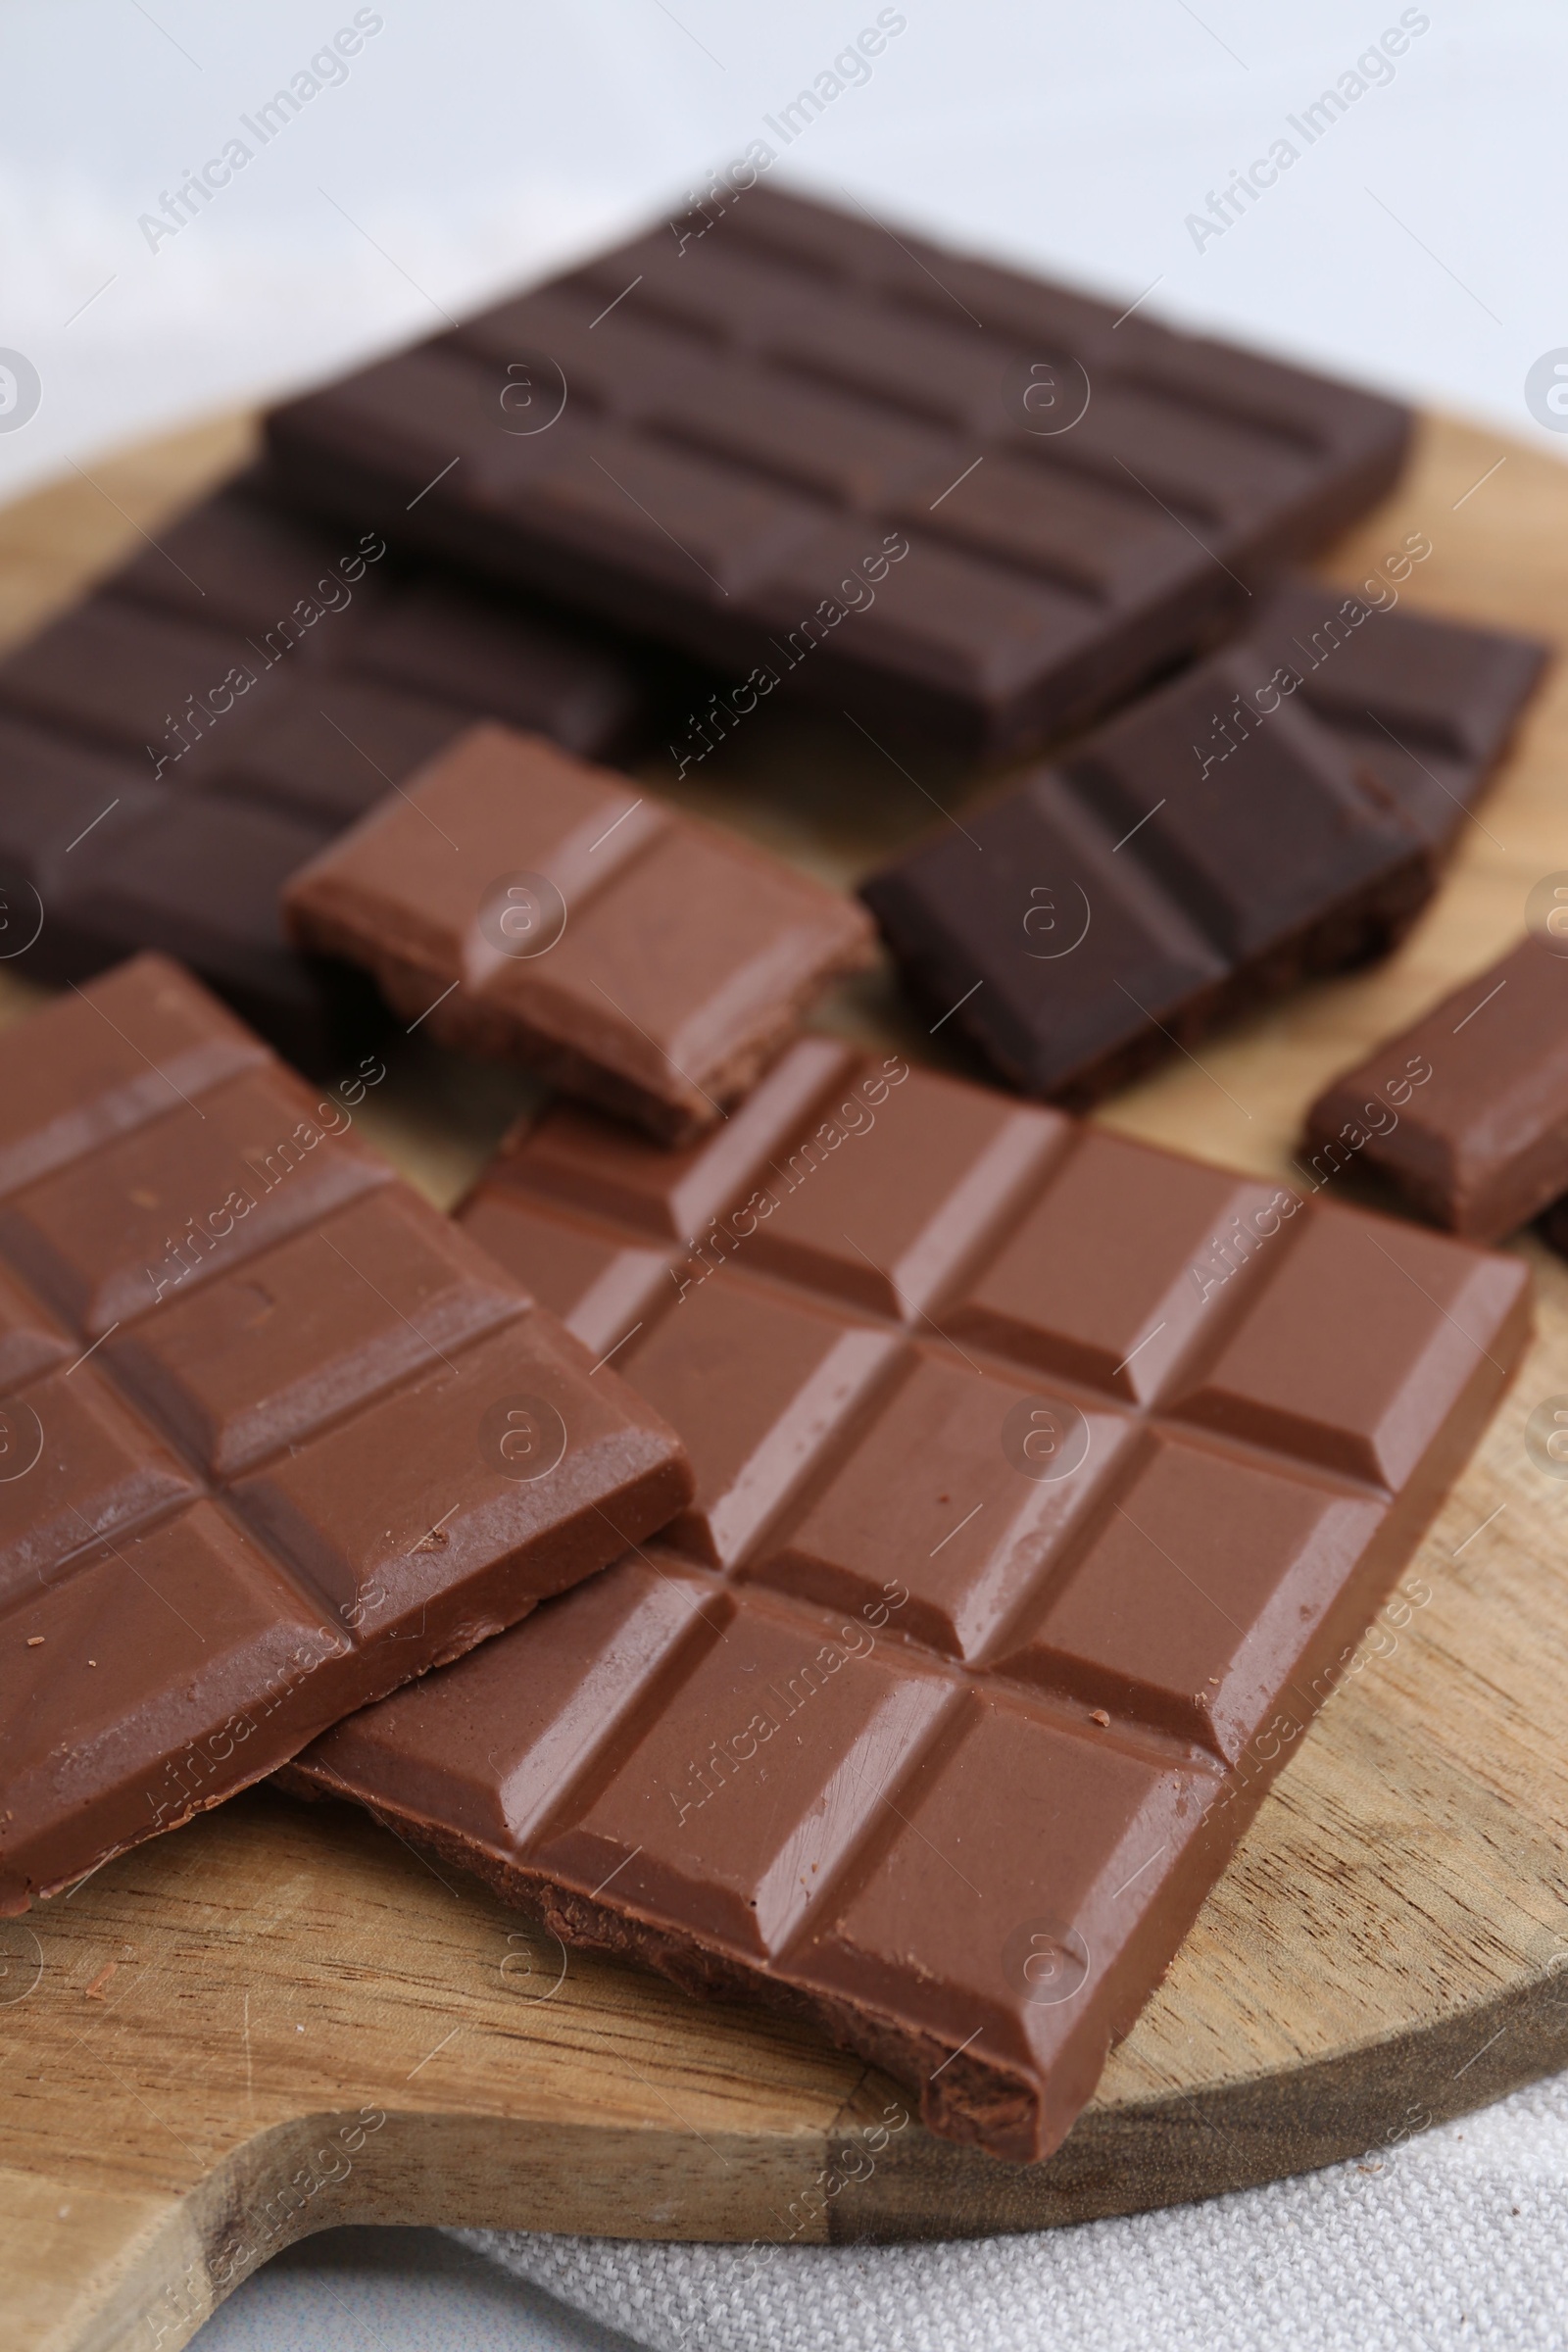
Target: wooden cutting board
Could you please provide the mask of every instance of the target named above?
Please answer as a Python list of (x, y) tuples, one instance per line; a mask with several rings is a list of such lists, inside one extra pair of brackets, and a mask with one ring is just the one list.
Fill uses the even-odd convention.
[[(1044, 2166), (1014, 2169), (925, 2135), (895, 2085), (807, 2031), (690, 2001), (649, 1975), (564, 1951), (532, 1922), (346, 1809), (303, 1809), (262, 1790), (121, 1859), (24, 1920), (0, 1925), (0, 2345), (60, 2352), (178, 2346), (228, 2289), (296, 2235), (336, 2223), (458, 2223), (636, 2236), (808, 2243), (1031, 2229), (1197, 2197), (1354, 2157), (1345, 2193), (1373, 2194), (1409, 2134), (1568, 2062), (1568, 1488), (1532, 1465), (1522, 1428), (1536, 1403), (1568, 1392), (1568, 1268), (1526, 1242), (1541, 1282), (1540, 1339), (1519, 1382), (1349, 1675), (1309, 1733), (1065, 2147)], [(1553, 677), (1481, 819), (1467, 824), (1443, 895), (1398, 957), (1374, 973), (1303, 993), (1124, 1096), (1103, 1114), (1114, 1127), (1272, 1176), (1285, 1174), (1301, 1108), (1329, 1074), (1514, 940), (1532, 883), (1568, 865), (1568, 689)], [(1558, 637), (1568, 633), (1568, 468), (1474, 429), (1431, 420), (1404, 487), (1324, 568), (1353, 585), (1413, 530), (1433, 546), (1404, 588), (1410, 602)], [(839, 721), (769, 712), (683, 796), (841, 881), (924, 829), (928, 801)], [(0, 515), (0, 626), (20, 634), (243, 454), (250, 428), (232, 421), (111, 462)], [(522, 1082), (409, 1048), (374, 1133), (439, 1203), (451, 1202), (520, 1097)], [(933, 1055), (883, 975), (843, 994), (827, 1016), (845, 1031)], [(944, 799), (966, 788), (956, 766), (912, 753), (920, 785)], [(0, 983), (0, 1017), (25, 1010), (30, 992)]]

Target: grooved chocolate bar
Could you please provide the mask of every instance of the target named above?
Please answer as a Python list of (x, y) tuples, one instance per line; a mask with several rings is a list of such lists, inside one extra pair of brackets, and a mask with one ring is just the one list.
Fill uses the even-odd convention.
[(1526, 640), (1393, 611), (1300, 580), (1272, 597), (1250, 633), (1093, 733), (1071, 758), (960, 819), (860, 885), (908, 984), (934, 1020), (962, 1036), (1004, 1081), (1026, 1092), (1082, 1107), (1228, 1018), (1313, 976), (1344, 969), (1388, 952), (1430, 897), (1439, 855), (1478, 796), (1545, 657)]
[(1394, 403), (904, 235), (871, 220), (753, 186), (718, 217), (693, 213), (436, 339), (274, 412), (269, 444), (292, 490), (328, 513), (404, 514), (421, 546), (466, 565), (547, 593), (737, 672), (763, 694), (776, 686), (994, 750), (1013, 748), (1092, 714), (1241, 615), (1256, 574), (1322, 543), (1390, 487), (1403, 459), (1410, 417)]
[(0, 955), (43, 980), (80, 980), (139, 948), (161, 949), (190, 963), (278, 1046), (314, 1066), (329, 1066), (373, 1032), (371, 993), (352, 973), (303, 961), (283, 941), (277, 902), (286, 877), (478, 715), (538, 729), (583, 755), (613, 756), (648, 719), (649, 696), (630, 658), (513, 599), (466, 585), (359, 523), (340, 529), (300, 520), (252, 473), (174, 522), (100, 589), (0, 663)]
[(347, 1795), (544, 1915), (566, 1940), (635, 1954), (694, 1992), (747, 1994), (805, 2016), (912, 2086), (933, 2129), (1022, 2160), (1058, 2143), (1180, 1941), (1270, 1778), (1313, 1714), (1505, 1389), (1529, 1331), (1529, 1270), (1516, 1261), (1160, 1152), (955, 1081), (805, 1039), (711, 1141), (664, 1154), (586, 1112), (559, 1108), (513, 1141), (469, 1200), (463, 1221), (688, 1437), (698, 1491), (662, 1537), (460, 1665), (338, 1727), (290, 1769), (290, 1786)]
[[(1356, 1165), (1369, 1167), (1391, 1184), (1418, 1216), (1479, 1242), (1504, 1238), (1568, 1194), (1568, 913), (1559, 932), (1528, 937), (1503, 960), (1462, 984), (1412, 1026), (1333, 1082), (1307, 1113), (1306, 1151), (1321, 1182)], [(1568, 909), (1568, 884), (1563, 884), (1546, 915)], [(1555, 1241), (1560, 1224), (1548, 1219), (1547, 1236)]]
[(0, 1035), (0, 1914), (13, 1911), (263, 1776), (347, 1711), (482, 1641), (660, 1526), (691, 1492), (686, 1457), (663, 1422), (588, 1356), (507, 1272), (416, 1197), (353, 1132), (353, 1109), (376, 1080), (372, 1063), (318, 1100), (177, 966), (149, 955)]
[(720, 1118), (797, 1032), (803, 1013), (830, 979), (873, 960), (872, 929), (859, 907), (768, 854), (634, 792), (623, 779), (564, 754), (542, 740), (489, 725), (472, 729), (290, 880), (285, 896), (289, 931), (304, 946), (366, 963), (396, 1009), (453, 1047), (522, 1063), (569, 1091), (636, 1119), (667, 1142), (686, 1141)]

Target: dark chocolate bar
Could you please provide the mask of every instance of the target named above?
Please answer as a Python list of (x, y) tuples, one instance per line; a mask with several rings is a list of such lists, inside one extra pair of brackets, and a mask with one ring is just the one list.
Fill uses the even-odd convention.
[(612, 758), (646, 726), (651, 698), (631, 658), (514, 599), (470, 587), (373, 531), (317, 526), (290, 514), (256, 475), (244, 477), (172, 524), (89, 598), (0, 662), (0, 947), (16, 969), (49, 981), (80, 980), (141, 947), (162, 950), (190, 963), (279, 1047), (312, 1066), (329, 1068), (372, 1032), (373, 994), (355, 973), (302, 960), (282, 939), (278, 902), (285, 878), (477, 716), (536, 729), (583, 755)]
[(798, 1031), (803, 1013), (830, 979), (873, 960), (872, 927), (858, 906), (769, 854), (640, 795), (622, 778), (564, 754), (540, 738), (481, 725), (463, 736), (291, 879), (284, 897), (289, 933), (304, 947), (366, 964), (398, 1013), (453, 1047), (523, 1064), (566, 1090), (636, 1120), (666, 1142), (685, 1142), (723, 1116)]
[[(437, 338), (275, 411), (269, 445), (291, 490), (327, 513), (389, 514), (442, 558), (563, 600), (730, 671), (754, 697), (777, 687), (991, 750), (1013, 749), (1092, 715), (1241, 616), (1259, 574), (1324, 542), (1388, 490), (1403, 463), (1410, 418), (1398, 405), (1273, 360), (1186, 334), (1072, 291), (952, 253), (874, 221), (754, 186), (719, 216), (689, 215)], [(699, 757), (707, 737), (687, 730), (676, 762)]]
[(1530, 1274), (1522, 1263), (1136, 1144), (973, 1087), (806, 1039), (702, 1148), (664, 1154), (589, 1113), (558, 1107), (502, 1153), (463, 1220), (688, 1436), (698, 1494), (662, 1538), (466, 1661), (337, 1728), (291, 1768), (288, 1785), (345, 1795), (544, 1915), (565, 1940), (633, 1954), (694, 1991), (759, 1998), (805, 2017), (914, 2088), (931, 2128), (1017, 2160), (1045, 2156), (1061, 2138), (1168, 1962), (1269, 1781), (1305, 1728), (1478, 1437), (1528, 1338)]
[(686, 1458), (662, 1420), (584, 1351), (513, 1277), (428, 1206), (351, 1129), (377, 1064), (318, 1099), (177, 966), (148, 955), (0, 1034), (0, 1914), (11, 1912), (259, 1779), (350, 1710), (495, 1634), (661, 1525), (691, 1492)]
[(1523, 640), (1374, 607), (1308, 582), (1293, 582), (1269, 603), (1256, 629), (1096, 731), (1071, 758), (954, 823), (860, 886), (906, 978), (932, 1019), (968, 1042), (1000, 1078), (1022, 1091), (1081, 1108), (1225, 1020), (1310, 977), (1342, 970), (1389, 952), (1423, 906), (1435, 883), (1437, 857), (1478, 795), (1544, 661), (1543, 648)]
[(1568, 1193), (1541, 1218), (1541, 1230), (1544, 1237), (1561, 1255), (1568, 1258)]
[[(1463, 983), (1423, 1017), (1333, 1082), (1307, 1112), (1306, 1151), (1311, 1171), (1322, 1183), (1356, 1167), (1375, 1170), (1416, 1214), (1445, 1229), (1484, 1243), (1504, 1238), (1568, 1194), (1568, 937), (1528, 937), (1503, 960)], [(1559, 904), (1568, 907), (1568, 884)]]
[[(1267, 713), (1276, 692), (1289, 695), (1333, 734), (1346, 758), (1376, 780), (1434, 850), (1445, 853), (1467, 826), (1552, 655), (1541, 640), (1413, 609), (1373, 603), (1361, 595), (1300, 576), (1280, 583), (1250, 619), (1235, 652), (1247, 671), (1243, 724)], [(1199, 750), (1223, 752), (1236, 730), (1235, 706), (1220, 706)]]

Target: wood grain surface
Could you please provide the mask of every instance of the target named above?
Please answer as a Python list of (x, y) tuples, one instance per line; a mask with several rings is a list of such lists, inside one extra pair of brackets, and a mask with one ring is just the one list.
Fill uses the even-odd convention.
[[(1196, 2197), (1352, 2157), (1343, 2193), (1372, 2195), (1409, 2134), (1568, 2062), (1568, 1487), (1533, 1466), (1522, 1437), (1532, 1407), (1568, 1390), (1568, 1267), (1524, 1242), (1540, 1279), (1540, 1338), (1516, 1387), (1345, 1682), (1304, 1740), (1067, 2144), (1044, 2166), (1011, 2168), (923, 2134), (896, 2086), (804, 2030), (687, 2000), (653, 1977), (562, 1950), (532, 1923), (343, 1808), (305, 1809), (261, 1790), (122, 1859), (0, 1935), (0, 2345), (43, 2352), (178, 2346), (230, 2287), (293, 2237), (333, 2223), (466, 2223), (624, 2236), (753, 2240), (760, 2263), (780, 2244), (1025, 2230)], [(1568, 690), (1551, 676), (1494, 794), (1464, 831), (1442, 896), (1399, 956), (1377, 971), (1299, 994), (1125, 1094), (1102, 1114), (1115, 1128), (1270, 1175), (1286, 1174), (1302, 1107), (1326, 1078), (1516, 938), (1532, 883), (1568, 865)], [(1568, 636), (1568, 468), (1458, 423), (1428, 421), (1403, 487), (1323, 568), (1357, 585), (1414, 529), (1433, 547), (1402, 591), (1410, 605)], [(682, 798), (841, 882), (919, 832), (977, 782), (916, 746), (885, 760), (839, 720), (768, 711), (682, 787)], [(0, 516), (0, 627), (15, 636), (123, 554), (245, 451), (242, 419), (106, 461)], [(457, 1064), (414, 1041), (396, 1064), (372, 1132), (437, 1202), (450, 1203), (523, 1095), (523, 1081)], [(883, 973), (843, 992), (824, 1017), (844, 1032), (936, 1058)], [(37, 993), (0, 981), (0, 1018), (24, 1013)]]

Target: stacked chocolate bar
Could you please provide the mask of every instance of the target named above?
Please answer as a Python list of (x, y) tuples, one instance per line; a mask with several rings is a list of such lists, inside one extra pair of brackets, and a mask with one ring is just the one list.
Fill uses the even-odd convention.
[(1086, 1106), (1171, 1052), (1309, 978), (1350, 968), (1390, 951), (1427, 902), (1457, 830), (1481, 795), (1544, 662), (1540, 647), (1488, 631), (1373, 606), (1365, 600), (1297, 580), (1259, 597), (1261, 609), (1243, 636), (1084, 739), (1059, 765), (1043, 769), (862, 883), (862, 891), (909, 986), (933, 1018), (951, 1023), (1003, 1082), (1071, 1106)]
[(1243, 617), (1259, 577), (1322, 544), (1393, 484), (1410, 421), (1396, 404), (891, 233), (869, 220), (757, 187), (722, 216), (676, 221), (463, 327), (277, 412), (269, 444), (289, 481), (324, 513), (394, 516), (422, 549), (677, 646), (731, 675), (1003, 751), (1083, 720)]
[[(0, 1639), (13, 1695), (0, 1779), (0, 1909), (18, 1909), (269, 1772), (303, 1795), (346, 1797), (544, 1915), (565, 1940), (633, 1955), (682, 1984), (804, 2015), (911, 2086), (932, 2129), (1025, 2162), (1056, 2146), (1485, 1426), (1529, 1336), (1529, 1269), (1479, 1246), (1568, 1189), (1549, 922), (1454, 1036), (1512, 989), (1536, 1025), (1509, 1055), (1404, 1041), (1388, 1152), (1441, 1235), (1117, 1139), (1068, 1116), (1210, 1025), (1308, 977), (1385, 954), (1418, 914), (1540, 669), (1540, 648), (1282, 574), (1393, 481), (1409, 420), (1391, 404), (759, 188), (278, 413), (268, 458), (0, 666), (0, 882), (16, 966), (74, 991), (0, 1036)], [(993, 751), (1077, 738), (862, 888), (911, 990), (1012, 1092), (804, 1032), (821, 993), (875, 953), (864, 908), (660, 793), (774, 691)], [(519, 1125), (451, 1223), (420, 1202), (354, 1130), (384, 1069), (368, 1005), (443, 1047), (535, 1071), (560, 1099)], [(719, 669), (665, 758), (624, 773), (672, 676), (662, 647)], [(333, 1081), (309, 1091), (171, 955)], [(1500, 1106), (1464, 1124), (1479, 1072)]]

